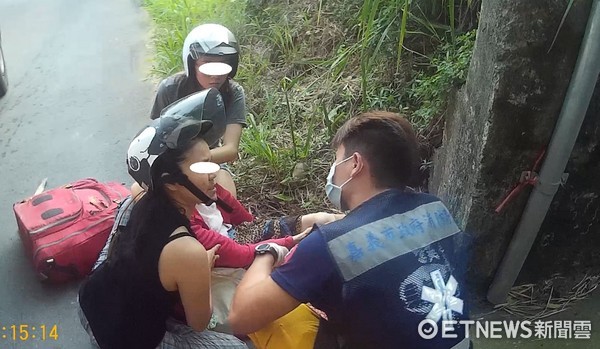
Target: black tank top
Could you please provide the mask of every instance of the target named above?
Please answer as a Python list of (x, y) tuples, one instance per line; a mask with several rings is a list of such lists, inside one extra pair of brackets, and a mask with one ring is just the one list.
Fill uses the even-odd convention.
[[(175, 239), (186, 236), (193, 236), (186, 232), (170, 236), (178, 227), (185, 226), (190, 232), (189, 221), (173, 205), (157, 202), (151, 203), (144, 197), (133, 209), (129, 223), (114, 242), (114, 251), (82, 285), (79, 294), (81, 307), (89, 323), (95, 338), (101, 348), (113, 349), (128, 348), (152, 349), (158, 346), (166, 331), (166, 321), (179, 297), (179, 293), (166, 291), (160, 281), (158, 270), (158, 260), (164, 246)], [(143, 229), (136, 229), (136, 224), (143, 224)]]

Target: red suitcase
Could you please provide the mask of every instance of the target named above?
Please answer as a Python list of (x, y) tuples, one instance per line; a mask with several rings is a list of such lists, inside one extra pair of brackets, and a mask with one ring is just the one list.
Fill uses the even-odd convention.
[(68, 281), (83, 277), (89, 273), (111, 230), (119, 203), (129, 195), (129, 189), (117, 182), (101, 183), (94, 179), (87, 178), (56, 189), (52, 189), (13, 205), (21, 239), (28, 255), (32, 259), (34, 267), (41, 280), (56, 283)]

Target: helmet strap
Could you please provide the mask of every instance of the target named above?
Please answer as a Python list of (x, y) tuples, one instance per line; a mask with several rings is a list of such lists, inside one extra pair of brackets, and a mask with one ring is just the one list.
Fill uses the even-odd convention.
[(212, 205), (215, 201), (217, 205), (225, 211), (229, 213), (233, 211), (232, 207), (217, 197), (216, 201), (212, 199), (193, 184), (186, 175), (181, 172), (177, 173), (179, 174), (172, 175), (175, 182), (183, 186), (187, 189), (207, 206)]

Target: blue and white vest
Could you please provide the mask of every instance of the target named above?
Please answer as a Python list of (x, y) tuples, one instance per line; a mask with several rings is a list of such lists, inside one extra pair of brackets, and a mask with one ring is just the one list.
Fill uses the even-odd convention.
[[(388, 190), (374, 197), (353, 210), (342, 220), (320, 227), (328, 248), (343, 282), (342, 291), (343, 309), (338, 313), (330, 314), (330, 319), (349, 347), (388, 348), (416, 348), (469, 348), (468, 339), (464, 340), (464, 326), (457, 325), (453, 328), (457, 338), (441, 338), (441, 320), (468, 320), (464, 277), (467, 253), (456, 240), (463, 236), (444, 204), (436, 197), (428, 194)], [(438, 324), (438, 335), (430, 339), (425, 339), (419, 333), (420, 322), (429, 321), (422, 326), (426, 337), (430, 332), (432, 323)]]

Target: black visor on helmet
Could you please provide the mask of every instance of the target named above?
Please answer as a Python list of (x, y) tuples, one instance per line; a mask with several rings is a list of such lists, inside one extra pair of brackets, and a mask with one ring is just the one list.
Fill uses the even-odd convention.
[(197, 60), (203, 56), (209, 55), (210, 56), (221, 56), (234, 55), (238, 53), (235, 48), (226, 43), (220, 42), (205, 42), (204, 45), (199, 42), (194, 42), (189, 47), (190, 51), (190, 55), (193, 60)]
[(161, 142), (171, 149), (177, 149), (183, 146), (197, 136), (205, 134), (212, 126), (212, 122), (208, 120), (198, 120), (187, 117), (177, 115), (173, 116), (167, 115), (159, 118), (160, 125), (157, 130), (160, 132), (157, 135)]
[(216, 120), (220, 118), (225, 119), (225, 112), (223, 99), (219, 91), (214, 88), (209, 88), (183, 98), (166, 107), (161, 113), (161, 117), (166, 116), (172, 116), (185, 117), (197, 120)]

